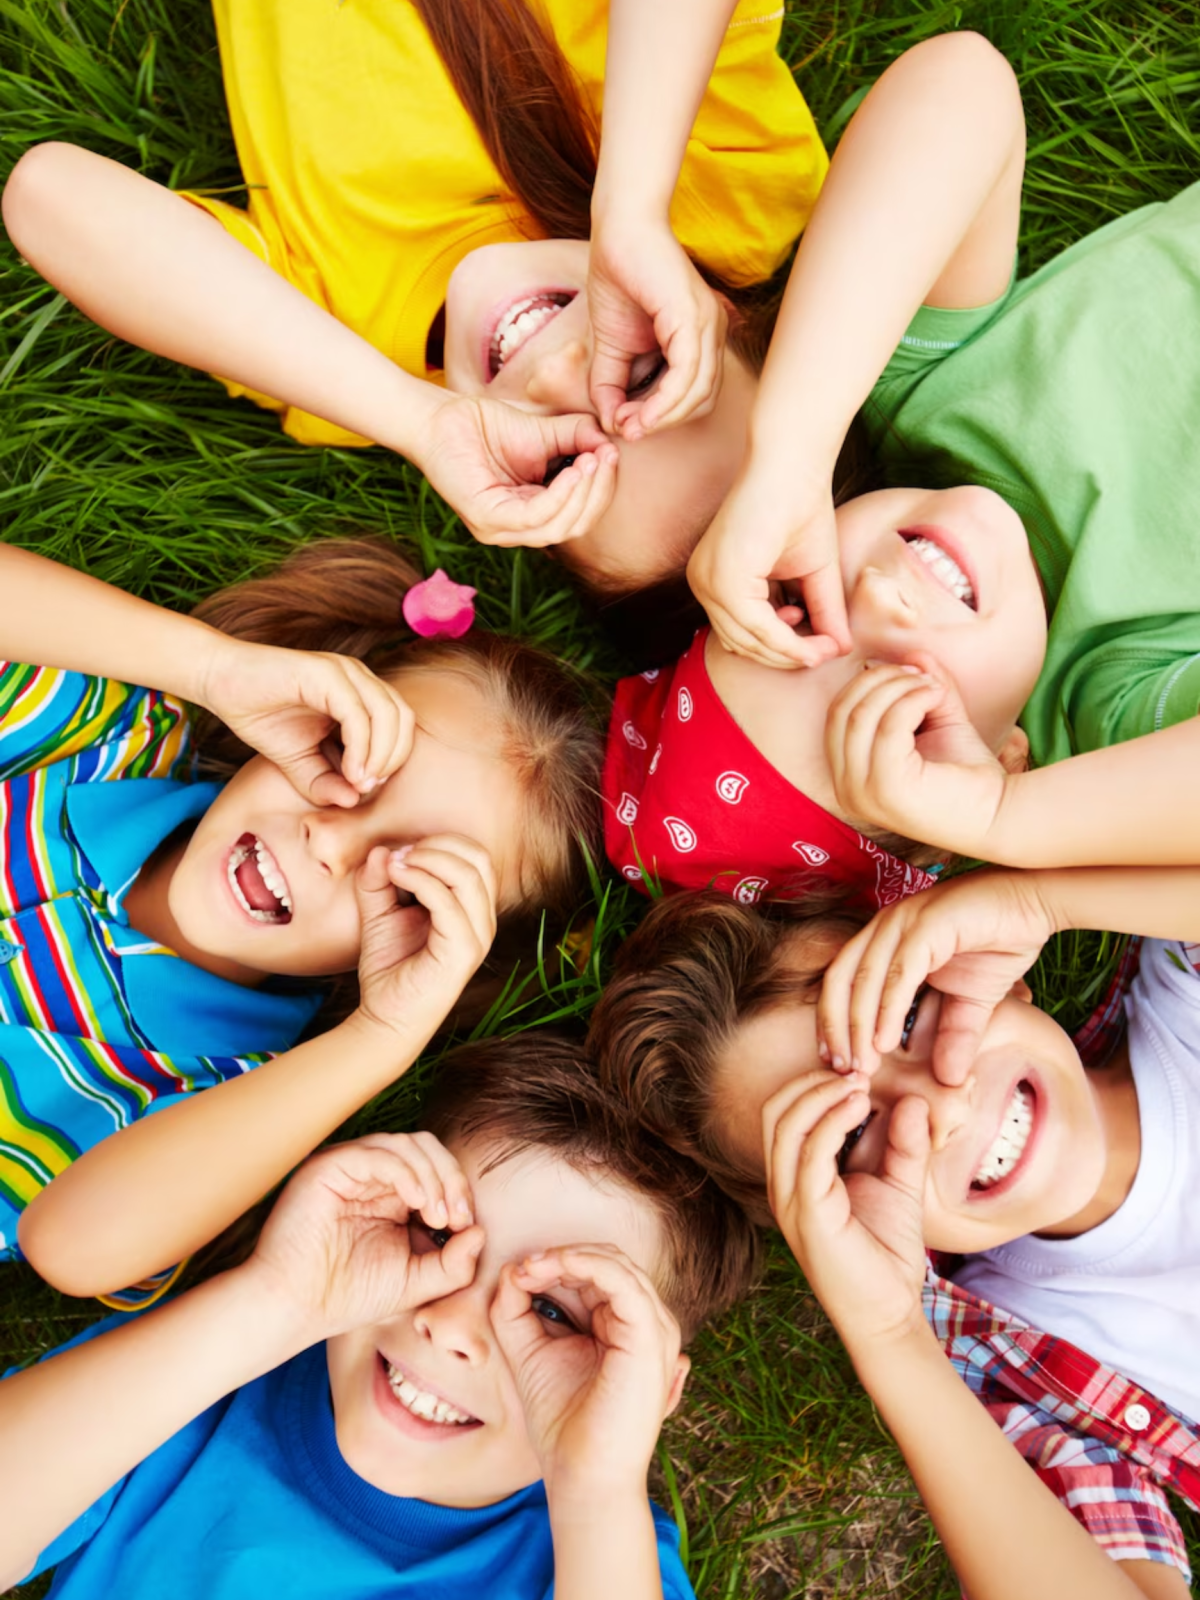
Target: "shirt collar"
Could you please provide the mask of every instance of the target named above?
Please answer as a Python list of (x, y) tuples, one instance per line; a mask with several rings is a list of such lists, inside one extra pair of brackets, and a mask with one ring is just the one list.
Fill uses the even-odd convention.
[[(319, 1008), (323, 995), (310, 989), (292, 995), (243, 986), (209, 973), (121, 923), (107, 923), (108, 944), (121, 962), (121, 978), (127, 1004), (138, 1029), (154, 1049), (169, 1055), (237, 1056), (289, 1049)], [(118, 781), (69, 785), (66, 802), (71, 831), (117, 907), (148, 857), (179, 826), (204, 814), (221, 788), (215, 783), (186, 784), (167, 779), (125, 779)]]

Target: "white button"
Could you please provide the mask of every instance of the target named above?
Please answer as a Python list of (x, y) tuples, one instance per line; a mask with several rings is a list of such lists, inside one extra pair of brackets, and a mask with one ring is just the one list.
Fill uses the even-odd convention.
[(1150, 1411), (1143, 1405), (1139, 1403), (1133, 1403), (1125, 1410), (1123, 1418), (1125, 1425), (1133, 1432), (1142, 1432), (1149, 1426), (1152, 1419)]

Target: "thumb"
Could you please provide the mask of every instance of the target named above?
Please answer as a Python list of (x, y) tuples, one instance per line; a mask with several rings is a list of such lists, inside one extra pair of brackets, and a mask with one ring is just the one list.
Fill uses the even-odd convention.
[(443, 1298), (468, 1286), (474, 1279), (477, 1263), (485, 1242), (484, 1229), (477, 1224), (453, 1234), (442, 1250), (430, 1250), (420, 1255), (411, 1255), (409, 1264), (410, 1304), (423, 1304)]
[(836, 562), (816, 570), (800, 581), (810, 627), (814, 634), (827, 636), (835, 640), (843, 654), (852, 646), (846, 609), (844, 585), (840, 568)]
[(632, 363), (630, 356), (615, 349), (602, 348), (598, 339), (593, 352), (589, 383), (589, 393), (604, 432), (609, 435), (615, 430), (617, 409), (626, 403)]
[(923, 758), (936, 762), (974, 761), (991, 758), (991, 754), (972, 723), (958, 688), (943, 666), (931, 656), (917, 652), (906, 658), (905, 663), (915, 666), (933, 680), (940, 691), (925, 715), (917, 739), (917, 745)]
[(921, 1206), (930, 1157), (931, 1141), (928, 1103), (919, 1096), (909, 1095), (900, 1100), (894, 1108), (888, 1124), (888, 1139), (880, 1174), (888, 1184), (913, 1198)]
[(932, 1052), (932, 1066), (936, 1080), (947, 1086), (956, 1087), (964, 1084), (996, 1005), (992, 1003), (946, 993), (943, 998), (938, 1019), (938, 1026)]
[[(595, 417), (586, 413), (567, 413), (558, 415), (540, 416), (535, 419), (541, 430), (547, 457), (574, 456), (597, 449), (606, 442), (607, 436)], [(624, 400), (624, 389), (620, 397)]]
[(269, 757), (301, 796), (314, 806), (335, 805), (346, 808), (355, 806), (360, 798), (359, 793), (333, 765), (318, 747), (300, 751), (273, 753)]

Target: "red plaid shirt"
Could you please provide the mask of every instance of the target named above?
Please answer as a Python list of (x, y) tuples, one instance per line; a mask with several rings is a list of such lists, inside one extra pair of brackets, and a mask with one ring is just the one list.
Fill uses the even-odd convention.
[[(1149, 1559), (1176, 1566), (1190, 1584), (1191, 1576), (1182, 1532), (1163, 1491), (1169, 1489), (1200, 1511), (1200, 1427), (1065, 1340), (1036, 1330), (938, 1275), (931, 1264), (925, 1287), (925, 1313), (953, 1365), (1037, 1474), (1107, 1552), (1116, 1559)], [(1093, 1064), (1107, 1059), (1125, 1027), (1123, 996), (1136, 971), (1138, 946), (1130, 945), (1107, 995), (1075, 1040), (1083, 1057)]]

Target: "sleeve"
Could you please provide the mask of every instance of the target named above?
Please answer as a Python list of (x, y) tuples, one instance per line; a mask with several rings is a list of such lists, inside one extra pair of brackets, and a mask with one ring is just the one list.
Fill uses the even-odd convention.
[(734, 287), (765, 281), (782, 264), (810, 215), (830, 164), (813, 119), (790, 69), (777, 53), (784, 10), (768, 0), (740, 0), (725, 37), (689, 139), (671, 211), (672, 228), (687, 249)]
[(886, 430), (908, 398), (926, 376), (939, 367), (943, 361), (995, 323), (1010, 307), (1017, 284), (1014, 270), (1007, 289), (998, 299), (982, 307), (953, 309), (929, 306), (919, 308), (867, 400), (863, 415), (873, 439)]
[[(27, 1583), (83, 1548), (103, 1525), (126, 1479), (122, 1478), (64, 1530), (38, 1555), (32, 1568), (19, 1582)], [(88, 1342), (125, 1322), (127, 1317), (108, 1317), (90, 1326), (70, 1340), (43, 1355), (39, 1360), (47, 1360), (78, 1345)], [(11, 1368), (3, 1376), (7, 1378), (20, 1368)]]
[(52, 668), (15, 663), (0, 663), (0, 783), (91, 750), (97, 758), (92, 777), (189, 777), (192, 759), (189, 722), (183, 704), (162, 692)]
[(1190, 1585), (1191, 1575), (1183, 1533), (1163, 1490), (1148, 1470), (1101, 1441), (1079, 1433), (1036, 1405), (985, 1394), (979, 1396), (1003, 1432), (1047, 1487), (1106, 1552), (1115, 1560), (1150, 1560), (1175, 1567)]
[(660, 1571), (664, 1600), (695, 1600), (695, 1595), (682, 1558), (680, 1530), (674, 1520), (658, 1505), (651, 1501), (651, 1507), (657, 1539)]

